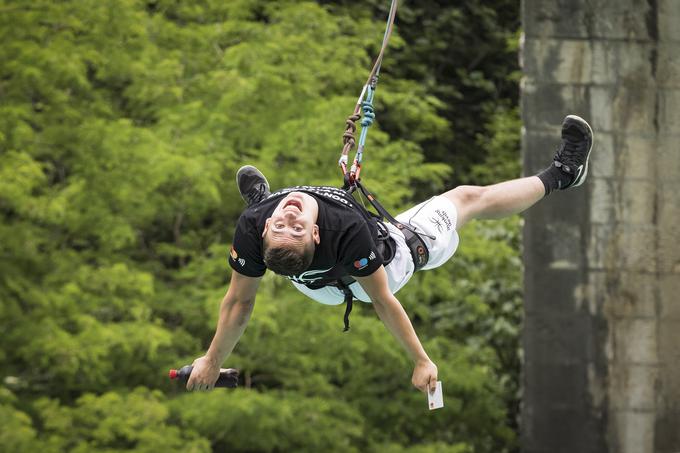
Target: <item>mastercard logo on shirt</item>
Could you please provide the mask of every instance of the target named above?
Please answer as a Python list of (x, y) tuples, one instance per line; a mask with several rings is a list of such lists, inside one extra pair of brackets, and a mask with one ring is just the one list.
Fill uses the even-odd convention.
[(363, 259), (356, 260), (354, 263), (354, 267), (358, 270), (360, 270), (366, 267), (367, 266), (369, 261), (368, 258), (361, 258)]

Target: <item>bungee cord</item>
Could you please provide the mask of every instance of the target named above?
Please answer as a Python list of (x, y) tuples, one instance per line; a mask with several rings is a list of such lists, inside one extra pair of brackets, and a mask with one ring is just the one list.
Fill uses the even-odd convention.
[[(352, 114), (346, 119), (346, 128), (343, 134), (343, 149), (338, 163), (341, 169), (344, 179), (344, 186), (350, 193), (356, 190), (357, 182), (360, 178), (361, 167), (365, 143), (369, 127), (373, 124), (375, 117), (373, 102), (374, 96), (377, 86), (379, 74), (382, 62), (393, 28), (399, 0), (392, 0), (380, 51), (375, 61), (368, 78), (363, 87)], [(355, 157), (348, 172), (348, 153), (353, 149), (356, 143), (355, 137), (356, 123), (361, 118), (361, 131)]]
[[(338, 163), (341, 169), (344, 180), (343, 188), (350, 194), (359, 189), (361, 195), (367, 199), (377, 212), (380, 219), (384, 219), (402, 232), (414, 263), (414, 272), (423, 268), (429, 260), (429, 253), (425, 244), (420, 235), (425, 235), (434, 240), (435, 238), (422, 232), (417, 232), (414, 226), (402, 223), (390, 214), (367, 188), (361, 183), (360, 176), (362, 165), (363, 152), (369, 127), (373, 124), (375, 117), (373, 102), (382, 62), (393, 28), (399, 0), (392, 0), (386, 27), (380, 51), (367, 80), (363, 87), (352, 114), (347, 118), (345, 131), (343, 135), (343, 149)], [(352, 310), (354, 296), (350, 287), (355, 281), (351, 276), (345, 276), (335, 282), (335, 286), (342, 291), (346, 305), (344, 317), (344, 331), (349, 331), (349, 316)], [(348, 171), (348, 156), (350, 151), (355, 145), (356, 122), (361, 119), (361, 132), (359, 138), (356, 155)], [(385, 236), (381, 236), (378, 240), (387, 240), (389, 233)]]

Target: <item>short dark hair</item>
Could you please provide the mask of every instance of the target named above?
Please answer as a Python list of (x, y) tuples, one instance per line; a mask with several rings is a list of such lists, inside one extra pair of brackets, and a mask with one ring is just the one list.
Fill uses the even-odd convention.
[(270, 246), (266, 240), (264, 242), (264, 261), (267, 268), (280, 275), (292, 276), (299, 275), (309, 268), (314, 256), (314, 252), (315, 248), (313, 243), (308, 247), (302, 249), (290, 247), (274, 246)]

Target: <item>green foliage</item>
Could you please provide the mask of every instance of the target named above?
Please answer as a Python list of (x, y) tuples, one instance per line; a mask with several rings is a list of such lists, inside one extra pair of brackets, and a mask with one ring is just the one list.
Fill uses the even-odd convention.
[[(451, 184), (488, 184), (496, 182), (498, 174), (486, 175), (473, 170), (491, 153), (484, 140), (478, 137), (497, 133), (491, 125), (498, 122), (499, 110), (509, 110), (518, 103), (519, 70), (517, 57), (520, 1), (512, 0), (467, 0), (463, 2), (443, 2), (434, 0), (400, 1), (395, 30), (403, 40), (390, 47), (382, 71), (384, 85), (401, 84), (405, 78), (419, 88), (413, 93), (423, 93), (423, 99), (435, 99), (438, 120), (450, 124), (445, 134), (428, 135), (423, 133), (429, 127), (416, 123), (411, 127), (401, 112), (388, 109), (379, 113), (382, 126), (389, 134), (409, 137), (422, 147), (427, 161), (443, 162), (453, 167), (454, 171), (450, 180)], [(385, 18), (390, 3), (382, 0), (368, 0), (359, 7), (356, 2), (344, 0), (323, 1), (335, 10), (380, 20)], [(429, 195), (434, 188), (425, 184), (420, 192), (423, 197)], [(512, 159), (517, 157), (517, 147), (502, 153)], [(503, 174), (502, 178), (515, 177), (519, 173)], [(510, 133), (518, 138), (519, 127)], [(411, 96), (409, 102), (423, 102)]]
[(0, 387), (0, 445), (7, 446), (12, 446), (12, 451), (19, 453), (27, 453), (36, 451), (43, 446), (36, 438), (36, 432), (32, 424), (32, 421), (28, 414), (15, 408), (16, 398), (9, 390)]
[(169, 409), (164, 403), (165, 399), (160, 392), (139, 388), (127, 394), (110, 392), (99, 396), (86, 394), (77, 400), (74, 407), (60, 406), (55, 400), (41, 399), (35, 403), (35, 408), (39, 413), (40, 421), (44, 428), (41, 436), (46, 448), (51, 451), (65, 451), (82, 452), (99, 451), (116, 452), (120, 451), (155, 452), (163, 450), (182, 450), (197, 453), (210, 451), (210, 445), (207, 439), (199, 437), (192, 431), (168, 424)]
[[(227, 365), (241, 369), (247, 389), (188, 395), (164, 377), (168, 368), (188, 363), (204, 351), (212, 337), (219, 303), (231, 273), (225, 260), (234, 225), (243, 205), (232, 180), (236, 168), (247, 162), (261, 167), (274, 187), (302, 184), (341, 184), (336, 163), (346, 116), (351, 112), (383, 34), (384, 2), (369, 2), (373, 9), (328, 2), (244, 0), (155, 0), (0, 1), (0, 8), (0, 301), (0, 445), (12, 445), (12, 451), (156, 451), (173, 448), (194, 451), (363, 451), (493, 453), (514, 449), (513, 414), (518, 382), (517, 340), (520, 300), (517, 219), (471, 226), (464, 234), (455, 260), (443, 268), (420, 275), (399, 294), (445, 384), (446, 408), (427, 413), (424, 396), (410, 388), (411, 365), (370, 308), (360, 303), (353, 314), (351, 334), (341, 334), (343, 307), (328, 308), (305, 300), (284, 281), (267, 274), (248, 330)], [(376, 100), (377, 120), (368, 137), (364, 174), (366, 183), (395, 212), (458, 181), (488, 183), (519, 174), (514, 43), (518, 16), (513, 2), (499, 1), (452, 6), (431, 2), (402, 4), (397, 29), (385, 61)]]
[(332, 400), (316, 397), (307, 397), (290, 391), (284, 392), (271, 391), (263, 395), (254, 391), (237, 391), (232, 394), (188, 395), (176, 399), (170, 405), (181, 426), (193, 430), (210, 439), (214, 451), (303, 451), (307, 452), (328, 451), (341, 451), (358, 452), (356, 444), (361, 442), (363, 428), (359, 412), (340, 399)]
[(477, 135), (477, 141), (484, 151), (483, 158), (479, 163), (472, 165), (470, 172), (473, 181), (499, 181), (519, 177), (521, 165), (520, 158), (517, 151), (520, 147), (520, 138), (518, 132), (521, 128), (521, 119), (517, 107), (510, 109), (499, 103), (492, 115), (489, 123), (487, 123), (485, 133)]

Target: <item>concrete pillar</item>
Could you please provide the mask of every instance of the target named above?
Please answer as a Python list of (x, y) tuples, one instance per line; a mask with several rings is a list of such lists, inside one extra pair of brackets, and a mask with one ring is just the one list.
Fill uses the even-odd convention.
[(522, 84), (523, 144), (525, 174), (533, 174), (547, 165), (556, 147), (561, 119), (571, 112), (586, 118), (595, 129), (595, 142), (587, 184), (577, 189), (557, 193), (527, 213), (524, 231), (525, 301), (523, 401), (521, 437), (524, 453), (680, 453), (680, 0), (522, 0), (522, 19), (525, 36), (522, 54), (524, 77)]

